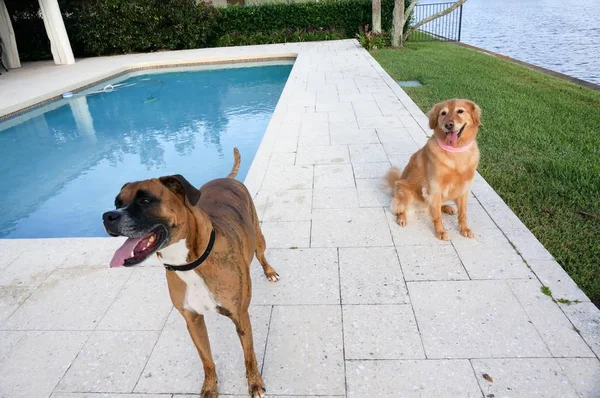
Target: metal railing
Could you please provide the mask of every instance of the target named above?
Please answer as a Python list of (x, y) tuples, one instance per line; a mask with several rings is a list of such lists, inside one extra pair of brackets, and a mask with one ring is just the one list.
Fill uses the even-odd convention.
[[(462, 5), (448, 14), (429, 22), (421, 26), (409, 36), (409, 41), (461, 41), (462, 15)], [(422, 4), (416, 4), (412, 17), (412, 26), (428, 17), (445, 10), (451, 6), (454, 2), (448, 2), (444, 3)]]

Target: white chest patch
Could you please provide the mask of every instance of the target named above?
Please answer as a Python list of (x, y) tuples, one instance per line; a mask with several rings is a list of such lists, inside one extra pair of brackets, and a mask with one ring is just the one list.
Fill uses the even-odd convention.
[[(177, 275), (186, 283), (186, 289), (184, 301), (184, 308), (195, 312), (199, 314), (204, 314), (211, 311), (215, 313), (218, 304), (215, 300), (213, 295), (209, 290), (204, 280), (199, 274), (193, 271), (176, 271)], [(165, 264), (182, 265), (187, 263), (188, 250), (184, 239), (175, 243), (160, 251), (161, 255), (160, 261)]]
[(184, 308), (195, 312), (199, 314), (204, 314), (208, 312), (216, 312), (217, 304), (212, 294), (209, 290), (203, 278), (199, 274), (192, 270), (193, 271), (176, 271), (177, 275), (187, 284), (184, 303)]

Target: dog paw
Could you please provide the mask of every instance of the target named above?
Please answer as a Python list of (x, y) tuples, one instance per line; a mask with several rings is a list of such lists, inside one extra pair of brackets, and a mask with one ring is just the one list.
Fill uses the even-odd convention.
[(449, 234), (445, 231), (444, 230), (442, 231), (436, 232), (437, 237), (441, 240), (445, 240), (445, 241), (450, 239), (450, 238)]
[(396, 220), (397, 224), (403, 227), (407, 225), (407, 219), (405, 214), (398, 214)]
[(265, 396), (266, 390), (263, 385), (256, 384), (252, 384), (249, 389), (250, 397), (255, 398), (262, 398)]
[(275, 272), (271, 272), (271, 273), (266, 274), (267, 280), (271, 282), (278, 282), (280, 279), (279, 275)]
[(450, 215), (454, 215), (457, 214), (457, 210), (453, 207), (449, 205), (443, 205), (441, 209), (442, 211), (443, 212)]
[(460, 231), (461, 235), (468, 238), (474, 238), (475, 236), (471, 229), (467, 227), (468, 228), (462, 228)]
[(203, 398), (216, 398), (218, 397), (218, 393), (216, 389), (207, 389), (203, 388), (200, 394), (200, 397)]

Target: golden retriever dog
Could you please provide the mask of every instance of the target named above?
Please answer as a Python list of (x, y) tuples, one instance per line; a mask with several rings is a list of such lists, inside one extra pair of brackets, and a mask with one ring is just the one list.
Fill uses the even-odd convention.
[(433, 134), (424, 147), (412, 155), (407, 166), (401, 171), (393, 166), (386, 175), (387, 183), (392, 190), (393, 198), (391, 204), (391, 212), (397, 216), (397, 222), (401, 227), (407, 224), (407, 212), (415, 202), (428, 206), (432, 219), (436, 236), (443, 240), (448, 240), (449, 236), (442, 223), (442, 212), (453, 215), (457, 212), (452, 206), (443, 204), (447, 201), (454, 201), (458, 209), (458, 221), (461, 235), (471, 238), (475, 237), (467, 223), (467, 203), (480, 155), (476, 140), (480, 123), (481, 112), (479, 106), (470, 100), (454, 99), (436, 104), (429, 112), (429, 127), (433, 130)]

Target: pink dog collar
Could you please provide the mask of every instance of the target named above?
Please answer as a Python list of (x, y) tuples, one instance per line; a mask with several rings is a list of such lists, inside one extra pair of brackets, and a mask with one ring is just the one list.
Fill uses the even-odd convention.
[(472, 146), (473, 145), (473, 141), (466, 145), (461, 147), (455, 147), (446, 145), (445, 143), (440, 140), (436, 138), (437, 144), (443, 149), (448, 152), (455, 153), (459, 153), (468, 151)]

